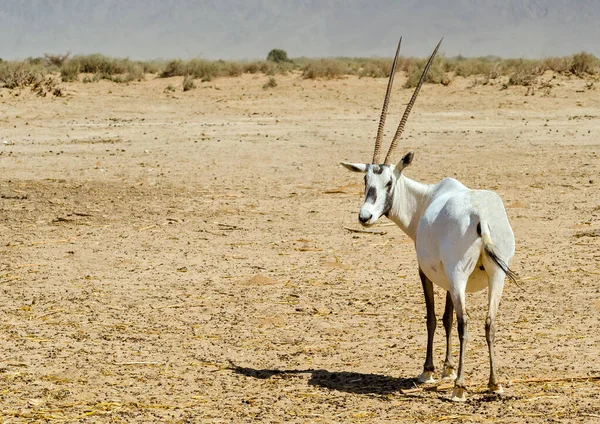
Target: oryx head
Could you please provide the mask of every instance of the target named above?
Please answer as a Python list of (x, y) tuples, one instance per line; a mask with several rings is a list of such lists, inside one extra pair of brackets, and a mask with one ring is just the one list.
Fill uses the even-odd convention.
[(359, 222), (364, 226), (371, 226), (383, 215), (387, 215), (392, 205), (395, 185), (403, 169), (411, 163), (413, 156), (413, 152), (407, 153), (398, 164), (391, 164), (392, 157), (411, 111), (429, 69), (441, 44), (442, 40), (436, 46), (425, 67), (418, 83), (405, 110), (397, 130), (393, 138), (383, 164), (380, 164), (380, 152), (384, 126), (399, 53), (402, 39), (400, 38), (393, 63), (387, 87), (376, 138), (373, 159), (371, 164), (342, 162), (341, 164), (352, 171), (365, 173), (365, 199), (359, 213)]

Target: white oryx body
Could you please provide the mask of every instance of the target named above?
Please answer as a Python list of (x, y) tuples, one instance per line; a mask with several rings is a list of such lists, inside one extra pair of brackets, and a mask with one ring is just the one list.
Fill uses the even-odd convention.
[[(514, 280), (516, 275), (507, 267), (515, 252), (514, 236), (501, 199), (496, 193), (484, 190), (471, 190), (455, 179), (447, 178), (434, 185), (422, 184), (405, 176), (402, 171), (412, 162), (413, 152), (406, 154), (398, 164), (392, 165), (390, 160), (422, 83), (440, 44), (436, 48), (429, 60), (404, 114), (384, 163), (379, 165), (381, 138), (400, 45), (399, 43), (383, 107), (372, 164), (356, 163), (341, 163), (352, 171), (365, 173), (365, 200), (359, 212), (359, 220), (363, 226), (371, 226), (382, 216), (386, 216), (393, 221), (414, 241), (427, 308), (427, 323), (428, 335), (427, 356), (423, 372), (418, 380), (422, 383), (433, 382), (434, 367), (433, 360), (433, 338), (436, 326), (433, 290), (433, 283), (447, 291), (445, 310), (443, 319), (447, 341), (446, 355), (442, 378), (456, 378), (452, 400), (465, 401), (464, 364), (467, 336), (466, 293), (489, 288), (489, 304), (485, 327), (490, 359), (490, 376), (488, 386), (492, 392), (501, 393), (503, 388), (497, 381), (494, 358), (495, 319), (503, 289), (506, 275)], [(461, 350), (457, 375), (451, 349), (451, 332), (454, 309), (456, 313)]]
[[(478, 223), (483, 231), (491, 235), (493, 243), (503, 254), (504, 260), (509, 260), (514, 254), (514, 237), (502, 201), (495, 192), (480, 190), (471, 190), (456, 180), (448, 178), (435, 185), (427, 186), (427, 196), (421, 199), (427, 206), (419, 222), (414, 240), (420, 268), (433, 283), (446, 290), (451, 290), (451, 282), (448, 272), (450, 268), (467, 276), (466, 292), (476, 292), (488, 287), (489, 283), (485, 265), (487, 261), (484, 250), (483, 240), (477, 232)], [(396, 214), (393, 208), (389, 215), (393, 221)]]

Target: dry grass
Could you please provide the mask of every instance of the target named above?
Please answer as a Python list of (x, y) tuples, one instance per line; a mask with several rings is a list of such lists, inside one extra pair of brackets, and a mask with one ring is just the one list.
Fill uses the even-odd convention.
[(1, 86), (10, 89), (20, 88), (34, 84), (42, 79), (48, 72), (44, 66), (39, 64), (34, 64), (24, 61), (22, 62), (4, 62), (0, 63), (0, 82)]
[[(282, 60), (260, 60), (239, 62), (196, 58), (184, 61), (180, 59), (169, 60), (136, 61), (125, 58), (113, 58), (98, 54), (72, 56), (66, 54), (46, 54), (42, 57), (30, 58), (23, 61), (0, 62), (0, 86), (12, 89), (29, 86), (48, 73), (60, 73), (62, 80), (66, 82), (78, 81), (80, 73), (87, 74), (82, 82), (93, 82), (104, 79), (119, 83), (125, 83), (144, 80), (146, 73), (166, 78), (176, 76), (188, 76), (205, 82), (222, 77), (237, 77), (244, 74), (284, 75), (297, 70), (305, 79), (334, 79), (356, 74), (361, 77), (388, 78), (393, 60), (386, 58), (352, 58), (346, 57), (313, 59), (301, 58)], [(504, 84), (527, 86), (535, 84), (537, 78), (548, 70), (564, 75), (573, 75), (580, 78), (590, 78), (600, 74), (600, 60), (589, 53), (582, 52), (571, 56), (546, 58), (537, 60), (522, 59), (503, 59), (493, 56), (470, 58), (460, 56), (449, 58), (439, 55), (434, 62), (425, 82), (447, 84), (455, 77), (476, 77), (473, 84), (484, 84), (501, 77), (505, 77)], [(413, 87), (417, 82), (427, 59), (400, 57), (396, 71), (407, 73), (408, 78), (405, 87)]]

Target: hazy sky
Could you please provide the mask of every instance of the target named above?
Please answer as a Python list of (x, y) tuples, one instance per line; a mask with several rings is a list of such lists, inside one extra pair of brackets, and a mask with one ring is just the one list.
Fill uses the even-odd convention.
[(271, 48), (283, 48), (292, 56), (391, 56), (399, 34), (404, 36), (403, 55), (426, 56), (439, 38), (444, 35), (443, 53), (450, 56), (461, 54), (466, 56), (497, 55), (507, 57), (537, 57), (566, 55), (585, 50), (600, 57), (600, 0), (287, 0), (0, 0), (0, 58), (9, 59), (70, 51), (74, 53), (96, 53), (138, 59), (203, 57), (211, 59), (241, 59), (264, 58)]

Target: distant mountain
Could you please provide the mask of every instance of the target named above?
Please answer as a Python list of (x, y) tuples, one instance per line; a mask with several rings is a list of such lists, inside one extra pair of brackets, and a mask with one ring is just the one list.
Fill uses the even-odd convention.
[(69, 51), (76, 53), (100, 53), (139, 59), (180, 57), (187, 58), (199, 56), (214, 59), (264, 58), (271, 48), (284, 48), (291, 57), (352, 56), (391, 56), (399, 34), (404, 36), (403, 55), (426, 56), (441, 36), (445, 36), (443, 51), (448, 55), (522, 57), (537, 57), (566, 55), (584, 50), (600, 56), (600, 0), (284, 0), (1, 0), (0, 5), (0, 57), (8, 59)]

